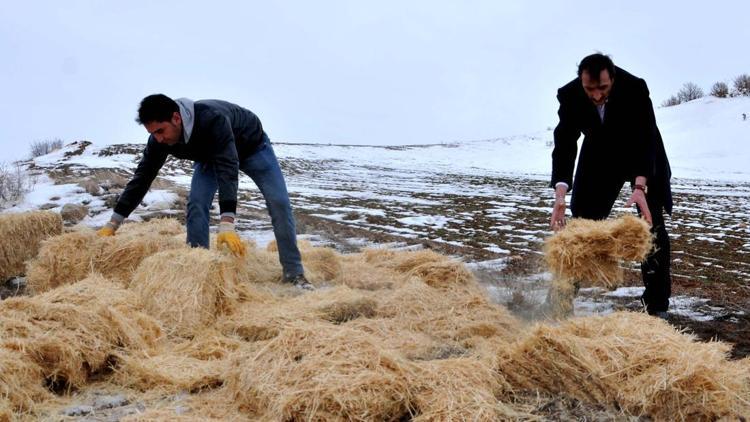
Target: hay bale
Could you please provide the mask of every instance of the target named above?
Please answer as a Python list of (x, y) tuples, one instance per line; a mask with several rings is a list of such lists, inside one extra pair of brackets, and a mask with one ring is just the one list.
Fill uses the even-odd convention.
[[(0, 346), (23, 353), (29, 359), (41, 367), (45, 378), (53, 385), (64, 387), (80, 388), (86, 383), (89, 376), (108, 367), (116, 351), (123, 349), (139, 350), (153, 347), (160, 333), (158, 325), (151, 319), (137, 311), (138, 306), (136, 297), (115, 284), (95, 275), (69, 287), (32, 297), (13, 298), (0, 302), (0, 326), (2, 330), (0, 337)], [(84, 297), (92, 298), (85, 302)]]
[(233, 270), (232, 258), (217, 252), (199, 248), (190, 248), (160, 252), (143, 260), (133, 276), (130, 288), (140, 299), (146, 313), (162, 322), (168, 334), (179, 336), (191, 337), (213, 323), (218, 315), (229, 313), (236, 307), (243, 294), (243, 288), (239, 285)]
[(41, 242), (52, 236), (59, 235), (62, 231), (62, 220), (59, 214), (51, 212), (41, 211), (35, 212), (8, 214), (0, 215), (0, 257), (0, 283), (14, 276), (23, 275), (25, 271), (25, 262), (38, 254)]
[(712, 420), (750, 414), (750, 369), (726, 359), (731, 346), (721, 342), (697, 343), (694, 337), (680, 333), (664, 321), (639, 313), (620, 312), (605, 316), (572, 319), (558, 326), (538, 325), (523, 339), (509, 348), (501, 351), (500, 373), (515, 387), (525, 389), (539, 389), (555, 394), (559, 393), (601, 406), (622, 409), (633, 415), (646, 415), (656, 420)]
[(259, 351), (252, 349), (248, 352), (240, 350), (234, 359), (227, 377), (227, 389), (242, 410), (262, 420), (355, 421), (374, 420), (397, 421), (410, 414), (409, 407), (410, 393), (407, 381), (408, 364), (395, 355), (381, 349), (376, 338), (355, 330), (326, 323), (299, 323), (288, 327)]
[[(28, 263), (27, 282), (30, 289), (37, 293), (45, 292), (55, 287), (84, 279), (93, 271), (106, 275), (110, 279), (123, 285), (129, 284), (133, 273), (143, 259), (159, 251), (177, 249), (187, 249), (185, 242), (169, 235), (173, 223), (157, 220), (153, 222), (138, 224), (126, 224), (115, 237), (100, 237), (92, 230), (87, 229), (57, 236), (44, 242), (37, 257)], [(139, 226), (138, 228), (124, 229), (128, 226)]]
[(491, 367), (474, 359), (464, 358), (450, 359), (418, 363), (414, 378), (410, 380), (414, 395), (413, 403), (416, 415), (412, 420), (416, 422), (437, 421), (487, 421), (532, 419), (532, 415), (516, 410), (512, 406), (501, 401), (503, 394), (508, 392), (508, 386), (504, 385)]
[(469, 285), (475, 282), (473, 274), (459, 261), (430, 250), (410, 251), (395, 251), (384, 249), (366, 249), (363, 254), (365, 261), (378, 267), (388, 268), (405, 275), (417, 277), (432, 287), (441, 288), (447, 288), (458, 285)]
[(572, 219), (564, 229), (556, 233), (545, 241), (544, 251), (547, 264), (554, 276), (562, 280), (574, 280), (580, 282), (583, 287), (600, 286), (612, 289), (618, 287), (622, 280), (622, 270), (619, 265), (621, 260), (631, 260), (640, 261), (644, 260), (653, 247), (652, 240), (648, 225), (644, 220), (629, 214), (616, 219), (597, 221), (581, 219)]

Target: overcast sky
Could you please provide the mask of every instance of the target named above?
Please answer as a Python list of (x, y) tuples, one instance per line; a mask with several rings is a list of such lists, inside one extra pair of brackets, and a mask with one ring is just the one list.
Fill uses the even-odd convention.
[(83, 139), (99, 144), (146, 141), (146, 131), (134, 122), (138, 103), (146, 95), (159, 92), (175, 97), (226, 99), (256, 111), (273, 141), (369, 144), (433, 143), (459, 140), (484, 139), (543, 130), (557, 123), (555, 89), (574, 78), (579, 59), (597, 50), (610, 54), (618, 65), (647, 80), (656, 105), (691, 80), (708, 91), (712, 83), (750, 72), (750, 1), (526, 1), (233, 1), (24, 1), (0, 2), (0, 163), (27, 156), (31, 141), (59, 138), (66, 142)]

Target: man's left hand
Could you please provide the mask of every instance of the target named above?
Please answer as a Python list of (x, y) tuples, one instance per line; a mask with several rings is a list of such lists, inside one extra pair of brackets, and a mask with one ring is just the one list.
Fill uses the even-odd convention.
[(651, 214), (647, 202), (646, 195), (644, 191), (640, 189), (635, 189), (626, 203), (626, 207), (630, 207), (635, 203), (638, 207), (643, 217), (651, 226), (653, 223)]

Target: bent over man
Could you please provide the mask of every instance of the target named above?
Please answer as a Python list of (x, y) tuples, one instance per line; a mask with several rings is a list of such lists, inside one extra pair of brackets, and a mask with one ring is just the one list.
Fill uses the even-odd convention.
[(249, 110), (225, 101), (215, 100), (192, 101), (184, 98), (174, 100), (162, 94), (154, 94), (144, 98), (139, 106), (137, 122), (143, 125), (150, 135), (141, 160), (132, 178), (119, 198), (110, 221), (97, 234), (110, 237), (141, 201), (169, 155), (194, 161), (186, 218), (187, 243), (194, 247), (209, 248), (209, 211), (217, 190), (219, 194), (220, 222), (216, 244), (226, 246), (236, 255), (241, 256), (245, 254), (244, 246), (234, 228), (237, 199), (239, 169), (251, 177), (265, 198), (277, 244), (284, 280), (308, 291), (314, 287), (306, 280), (296, 240), (296, 228), (285, 181), (269, 139), (258, 117)]
[[(608, 55), (594, 54), (584, 58), (578, 68), (578, 77), (558, 90), (559, 110), (559, 123), (554, 132), (554, 149), (552, 155), (552, 174), (551, 187), (555, 188), (555, 200), (550, 227), (557, 231), (565, 225), (565, 194), (572, 186), (571, 209), (573, 217), (592, 219), (606, 219), (625, 182), (630, 182), (633, 191), (626, 205), (636, 204), (640, 213), (652, 226), (652, 231), (655, 235), (655, 249), (642, 264), (642, 275), (645, 288), (642, 300), (649, 314), (666, 318), (671, 292), (670, 259), (670, 244), (664, 221), (663, 212), (672, 213), (672, 197), (670, 184), (671, 172), (661, 136), (657, 127), (653, 108), (645, 81), (614, 65)], [(574, 179), (573, 170), (578, 150), (577, 142), (582, 132), (584, 136)]]

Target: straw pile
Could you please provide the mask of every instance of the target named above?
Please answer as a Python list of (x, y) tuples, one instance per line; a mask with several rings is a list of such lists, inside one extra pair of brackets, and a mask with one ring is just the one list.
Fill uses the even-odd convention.
[(44, 292), (58, 286), (81, 280), (93, 271), (106, 275), (109, 279), (124, 285), (128, 284), (133, 273), (143, 259), (159, 251), (174, 249), (188, 249), (183, 240), (174, 237), (175, 221), (163, 219), (141, 224), (125, 224), (114, 237), (100, 237), (92, 230), (87, 229), (51, 238), (44, 242), (37, 257), (28, 263), (27, 282), (30, 289), (38, 293)]
[(134, 295), (98, 276), (94, 276), (78, 283), (34, 297), (11, 298), (0, 303), (0, 349), (4, 354), (11, 353), (18, 366), (7, 368), (13, 377), (3, 381), (0, 391), (7, 389), (28, 398), (20, 402), (17, 397), (11, 400), (17, 409), (26, 409), (41, 393), (40, 387), (45, 382), (56, 388), (81, 388), (85, 386), (90, 376), (108, 368), (117, 350), (124, 347), (135, 350), (153, 347), (161, 331), (153, 320), (137, 311), (138, 305)]
[(572, 319), (558, 326), (539, 325), (527, 336), (502, 353), (500, 369), (503, 376), (516, 387), (524, 389), (539, 389), (554, 393), (560, 393), (591, 403), (624, 410), (634, 415), (647, 415), (657, 420), (712, 420), (750, 414), (750, 369), (737, 362), (727, 362), (730, 345), (718, 342), (702, 343), (696, 342), (693, 337), (680, 333), (663, 321), (643, 314), (622, 312), (605, 316)]
[(26, 261), (36, 256), (39, 250), (41, 242), (49, 237), (59, 235), (62, 231), (62, 220), (59, 214), (45, 211), (0, 215), (0, 265), (0, 284), (11, 277), (24, 274)]
[(555, 277), (564, 280), (575, 280), (581, 282), (583, 286), (600, 286), (613, 289), (622, 281), (622, 270), (619, 265), (621, 260), (636, 261), (643, 261), (652, 249), (652, 239), (648, 225), (644, 220), (629, 214), (616, 219), (597, 221), (581, 219), (573, 219), (563, 229), (546, 240), (544, 251), (548, 267)]
[(214, 322), (217, 315), (230, 313), (237, 305), (243, 295), (243, 288), (236, 279), (232, 258), (218, 252), (200, 248), (190, 248), (159, 252), (143, 260), (134, 274), (129, 287), (140, 299), (146, 312), (153, 317), (162, 322), (168, 334), (186, 337), (190, 337)]
[(248, 352), (241, 350), (236, 354), (227, 377), (227, 388), (240, 409), (261, 420), (356, 421), (372, 420), (397, 421), (410, 414), (408, 407), (410, 393), (407, 381), (410, 365), (396, 355), (381, 348), (378, 339), (356, 330), (327, 323), (302, 323), (291, 325), (259, 351), (252, 349)]

